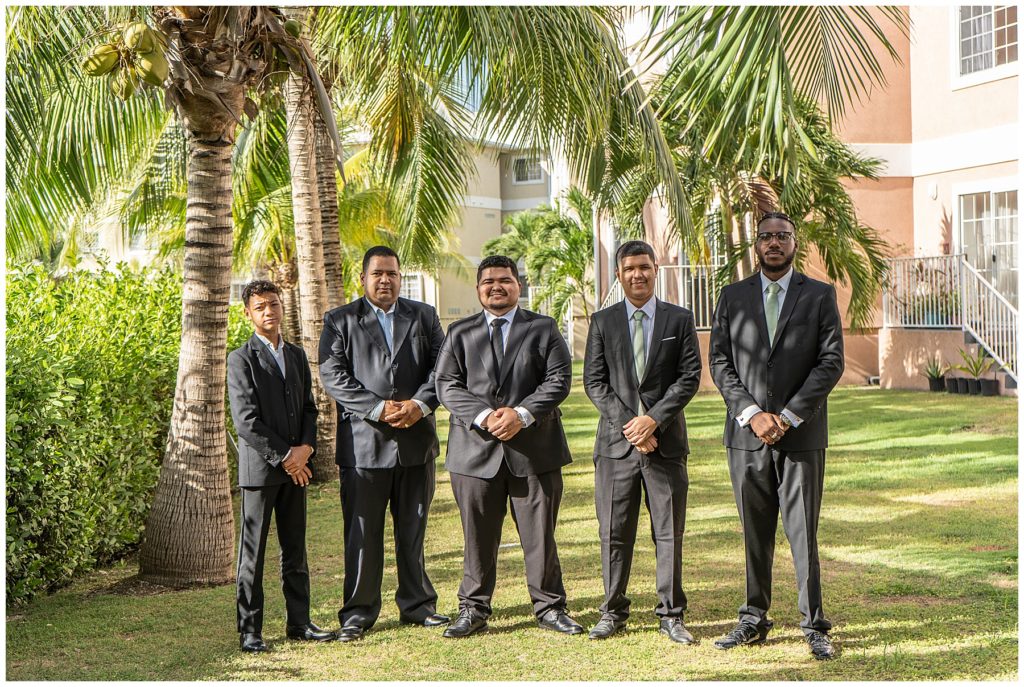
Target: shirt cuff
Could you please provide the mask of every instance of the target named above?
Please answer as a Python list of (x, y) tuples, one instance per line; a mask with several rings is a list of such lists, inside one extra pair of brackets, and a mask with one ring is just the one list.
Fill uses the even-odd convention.
[(761, 412), (761, 408), (756, 404), (752, 404), (742, 411), (742, 413), (735, 419), (741, 427), (746, 427), (750, 422), (754, 415)]
[(523, 424), (524, 427), (529, 427), (535, 423), (535, 418), (529, 410), (522, 406), (518, 406), (514, 408), (514, 409), (525, 418), (525, 422)]
[(789, 419), (793, 427), (798, 427), (803, 421), (800, 417), (796, 415), (787, 408), (781, 411), (781, 415)]
[(428, 405), (423, 402), (419, 400), (414, 398), (413, 401), (417, 404), (421, 411), (424, 417), (429, 416), (433, 412)]
[(482, 429), (485, 429), (482, 423), (494, 410), (489, 408), (482, 411), (474, 419), (472, 424)]
[(373, 421), (379, 421), (384, 407), (385, 403), (384, 401), (380, 401), (371, 411), (367, 418)]

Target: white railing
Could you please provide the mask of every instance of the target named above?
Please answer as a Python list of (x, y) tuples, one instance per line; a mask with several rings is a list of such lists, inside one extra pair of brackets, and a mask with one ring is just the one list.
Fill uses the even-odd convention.
[(962, 316), (963, 328), (973, 336), (980, 346), (986, 350), (990, 356), (1016, 380), (1018, 379), (1017, 318), (1017, 309), (963, 258), (960, 266), (961, 276)]
[(895, 258), (888, 260), (889, 267), (887, 287), (883, 294), (883, 323), (886, 328), (962, 328), (962, 314), (960, 293), (962, 255), (949, 256)]
[[(655, 291), (655, 295), (661, 300), (681, 305), (689, 309), (694, 313), (697, 330), (710, 330), (719, 290), (714, 281), (714, 267), (667, 265), (659, 268)], [(623, 299), (624, 295), (621, 284), (615, 279), (600, 307), (607, 307)]]

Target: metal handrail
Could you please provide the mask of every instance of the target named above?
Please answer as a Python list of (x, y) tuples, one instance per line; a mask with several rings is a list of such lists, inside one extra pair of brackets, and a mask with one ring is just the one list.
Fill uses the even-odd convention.
[[(700, 330), (710, 330), (719, 290), (715, 281), (713, 267), (678, 265), (666, 265), (659, 268), (655, 289), (655, 296), (661, 300), (681, 305), (689, 309), (694, 313), (696, 328)], [(616, 279), (601, 304), (602, 309), (622, 300), (625, 296), (621, 285)]]
[(889, 328), (961, 328), (960, 263), (961, 255), (895, 258), (887, 260), (889, 268), (886, 288), (883, 293), (883, 325)]
[(962, 321), (964, 330), (969, 332), (983, 349), (1016, 381), (1018, 377), (1017, 320), (1017, 309), (963, 257), (960, 266), (962, 274), (969, 277), (961, 280)]

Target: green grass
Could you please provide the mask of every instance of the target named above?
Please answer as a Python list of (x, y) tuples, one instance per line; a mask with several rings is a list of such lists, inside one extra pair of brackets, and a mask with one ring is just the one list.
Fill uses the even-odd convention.
[[(399, 625), (394, 599), (395, 579), (390, 542), (381, 619), (361, 643), (310, 645), (284, 640), (283, 603), (273, 561), (268, 562), (266, 638), (274, 651), (259, 657), (237, 651), (233, 586), (161, 593), (134, 580), (135, 561), (94, 572), (64, 590), (22, 608), (7, 609), (7, 678), (13, 680), (770, 680), (849, 680), (1016, 679), (1018, 658), (1017, 595), (1017, 405), (1016, 400), (841, 387), (830, 398), (831, 437), (820, 536), (825, 609), (843, 653), (839, 660), (821, 664), (810, 659), (800, 631), (791, 558), (780, 527), (772, 614), (777, 624), (766, 645), (719, 653), (711, 641), (733, 625), (743, 594), (742, 542), (721, 441), (724, 407), (717, 393), (700, 393), (687, 410), (691, 440), (690, 485), (683, 567), (689, 610), (685, 620), (701, 643), (693, 647), (674, 646), (656, 632), (653, 545), (643, 528), (638, 539), (630, 589), (634, 608), (627, 633), (602, 643), (540, 631), (533, 622), (518, 545), (502, 549), (490, 632), (461, 641), (444, 640), (438, 631)], [(591, 455), (597, 413), (582, 393), (578, 367), (572, 395), (563, 406), (565, 426), (576, 461), (565, 469), (565, 492), (557, 535), (571, 613), (587, 627), (597, 621), (602, 592)], [(309, 544), (314, 622), (336, 629), (342, 590), (342, 526), (336, 484), (312, 487), (309, 496)], [(427, 536), (427, 566), (440, 597), (439, 611), (456, 612), (463, 539), (448, 476), (439, 465), (437, 490)], [(503, 541), (518, 541), (509, 519)]]

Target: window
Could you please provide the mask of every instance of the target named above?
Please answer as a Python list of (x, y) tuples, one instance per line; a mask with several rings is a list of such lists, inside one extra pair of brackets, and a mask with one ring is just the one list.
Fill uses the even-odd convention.
[(543, 181), (543, 171), (539, 160), (533, 160), (526, 158), (516, 158), (513, 163), (513, 182), (519, 184), (536, 183)]
[(970, 264), (1016, 307), (1017, 300), (1017, 283), (1018, 193), (1016, 189), (991, 192), (968, 193), (959, 196), (959, 209), (961, 248)]
[(960, 76), (971, 74), (1017, 61), (1017, 8), (1014, 4), (1004, 6), (960, 6), (959, 11), (959, 72)]
[(408, 274), (403, 274), (401, 284), (399, 296), (403, 298), (420, 302), (424, 302), (423, 291), (423, 276), (418, 273), (412, 273)]

